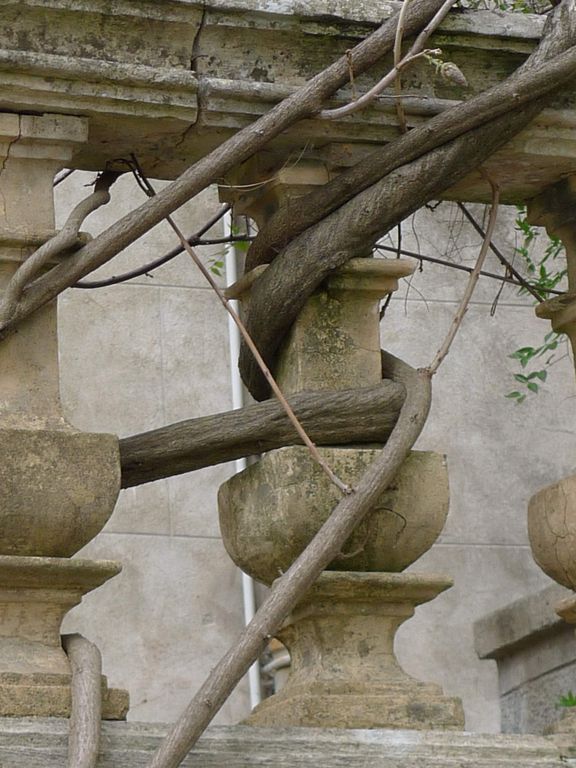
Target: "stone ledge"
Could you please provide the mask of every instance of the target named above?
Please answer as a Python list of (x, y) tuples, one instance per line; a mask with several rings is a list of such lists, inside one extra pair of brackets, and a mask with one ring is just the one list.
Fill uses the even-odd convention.
[[(564, 735), (558, 745), (551, 737), (511, 736), (423, 731), (352, 730), (342, 731), (299, 728), (289, 729), (271, 729), (243, 726), (211, 727), (189, 757), (181, 764), (184, 768), (251, 768), (255, 765), (272, 768), (347, 768), (351, 765), (364, 768), (565, 768), (576, 763), (562, 756), (574, 754), (570, 738)], [(66, 761), (67, 721), (56, 719), (0, 719), (0, 765), (4, 768), (62, 768)], [(144, 768), (167, 730), (167, 726), (155, 724), (121, 723), (104, 723), (99, 768)]]
[[(153, 0), (120, 0), (112, 5), (104, 0), (83, 0), (72, 4), (67, 0), (31, 0), (25, 4), (7, 3), (5, 23), (0, 31), (0, 98), (5, 110), (81, 114), (90, 118), (90, 139), (75, 160), (75, 168), (96, 169), (138, 147), (139, 160), (151, 177), (171, 179), (329, 64), (398, 8), (399, 2), (358, 0), (351, 10), (349, 0), (211, 0), (203, 13), (201, 0), (164, 0), (161, 13)], [(406, 84), (408, 121), (411, 126), (422, 122), (422, 117), (481, 91), (510, 74), (532, 50), (541, 33), (544, 19), (533, 15), (477, 12), (452, 14), (435, 36), (432, 44), (441, 46), (465, 72), (470, 84), (464, 91), (435, 76), (430, 66), (414, 65)], [(567, 173), (576, 173), (576, 143), (574, 136), (576, 92), (566, 88), (543, 115), (497, 156), (488, 168), (501, 185), (505, 202), (532, 197)], [(335, 168), (343, 166), (350, 151), (364, 153), (397, 136), (394, 106), (385, 98), (357, 115), (337, 121), (305, 120), (270, 145), (280, 168), (293, 151), (300, 153), (305, 142), (312, 160), (322, 159), (322, 151), (332, 153)], [(491, 198), (483, 177), (470, 176), (447, 196), (480, 201)], [(368, 85), (382, 73), (377, 67), (362, 80)], [(203, 86), (202, 110), (198, 110), (198, 76)], [(349, 99), (344, 90), (333, 103)], [(200, 54), (191, 62), (193, 46)], [(553, 156), (545, 148), (554, 145)]]
[(475, 649), (481, 659), (498, 659), (524, 647), (532, 642), (536, 637), (556, 631), (565, 624), (555, 612), (555, 605), (562, 599), (573, 595), (572, 591), (555, 584), (553, 584), (539, 592), (517, 600), (475, 622), (474, 627)]

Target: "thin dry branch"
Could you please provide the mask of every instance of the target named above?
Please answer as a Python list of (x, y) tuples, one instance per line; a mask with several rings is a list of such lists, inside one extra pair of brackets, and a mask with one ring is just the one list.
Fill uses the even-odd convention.
[[(411, 0), (407, 0), (402, 4), (394, 41), (394, 66), (379, 82), (363, 95), (348, 104), (338, 108), (321, 111), (316, 117), (328, 120), (335, 120), (359, 111), (367, 106), (394, 82), (399, 83), (401, 71), (423, 56), (430, 54), (438, 54), (442, 52), (438, 49), (424, 50), (424, 46), (430, 36), (445, 19), (456, 0), (446, 0), (439, 10), (421, 32), (407, 54), (402, 58), (401, 53), (401, 44), (406, 31), (405, 21), (411, 4)], [(405, 115), (400, 124), (406, 126)], [(402, 106), (396, 108), (402, 110)]]
[(396, 75), (394, 82), (395, 94), (397, 98), (395, 105), (400, 131), (402, 133), (406, 133), (407, 129), (407, 121), (403, 103), (402, 102), (402, 79), (400, 67), (402, 59), (402, 44), (404, 32), (404, 26), (403, 21), (405, 12), (408, 9), (410, 0), (404, 0), (397, 27), (393, 52), (394, 54), (394, 67), (396, 70)]
[(430, 379), (426, 373), (417, 371), (387, 353), (383, 353), (384, 375), (404, 385), (407, 395), (397, 423), (387, 443), (359, 482), (354, 493), (343, 498), (311, 542), (283, 576), (274, 583), (268, 596), (250, 623), (239, 636), (234, 645), (213, 669), (209, 677), (191, 701), (150, 762), (147, 768), (177, 768), (192, 748), (231, 692), (260, 653), (268, 639), (276, 632), (284, 619), (309, 589), (329, 563), (338, 556), (350, 535), (392, 481), (423, 428), (429, 411), (431, 394)]
[(434, 375), (447, 355), (464, 318), (477, 283), (494, 233), (497, 220), (500, 192), (498, 187), (489, 179), (492, 190), (492, 203), (487, 230), (474, 268), (469, 277), (467, 285), (446, 337), (432, 362), (427, 369), (430, 376)]

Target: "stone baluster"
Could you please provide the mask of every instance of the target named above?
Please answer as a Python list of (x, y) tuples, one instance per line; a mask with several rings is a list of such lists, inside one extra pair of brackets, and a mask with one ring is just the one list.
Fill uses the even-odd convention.
[[(530, 500), (528, 510), (528, 530), (531, 549), (537, 563), (547, 575), (564, 586), (576, 591), (576, 475), (572, 475), (541, 489)], [(536, 316), (550, 320), (554, 331), (567, 334), (576, 354), (576, 176), (571, 176), (552, 186), (530, 201), (528, 208), (528, 219), (531, 224), (545, 227), (549, 235), (559, 237), (566, 250), (568, 285), (568, 293), (544, 302), (536, 306)], [(556, 606), (557, 613), (567, 622), (576, 624), (576, 597), (564, 600)], [(568, 711), (555, 729), (574, 732), (576, 728), (576, 718)]]
[[(83, 596), (120, 572), (120, 565), (114, 562), (69, 559), (100, 531), (113, 510), (119, 491), (119, 457), (117, 436), (81, 433), (64, 421), (59, 398), (58, 352), (56, 301), (51, 302), (19, 325), (14, 332), (0, 342), (0, 716), (67, 716), (70, 712), (70, 665), (59, 640), (62, 618)], [(55, 234), (53, 187), (54, 173), (67, 166), (88, 135), (88, 122), (83, 118), (55, 115), (34, 116), (0, 112), (0, 298), (20, 264), (41, 244)], [(107, 689), (104, 681), (104, 717), (111, 719), (123, 718), (127, 709), (127, 693)]]
[(571, 176), (558, 183), (531, 200), (528, 206), (528, 219), (531, 224), (545, 227), (549, 235), (560, 238), (566, 250), (568, 285), (568, 291), (565, 295), (545, 301), (536, 307), (536, 313), (538, 317), (551, 320), (553, 330), (568, 335), (574, 352), (576, 352), (576, 176)]
[[(431, 547), (443, 528), (448, 509), (448, 483), (444, 456), (415, 450), (406, 461), (396, 479), (345, 545), (344, 550), (290, 615), (276, 636), (291, 650), (291, 674), (282, 690), (259, 705), (245, 722), (256, 725), (361, 728), (462, 728), (461, 701), (444, 696), (439, 686), (421, 683), (409, 677), (399, 666), (393, 651), (395, 633), (421, 603), (427, 602), (451, 586), (450, 578), (401, 572)], [(275, 375), (284, 392), (352, 389), (376, 384), (382, 379), (379, 331), (379, 307), (381, 299), (396, 289), (398, 279), (413, 272), (413, 262), (367, 258), (361, 253), (325, 280), (303, 309), (280, 350)], [(337, 504), (341, 496), (303, 447), (294, 446), (272, 451), (221, 486), (219, 493), (220, 524), (225, 545), (234, 562), (254, 578), (268, 586), (291, 565)], [(256, 187), (244, 198), (240, 189), (234, 191), (236, 210), (251, 214), (261, 225), (283, 200), (306, 192), (314, 181), (321, 184), (326, 172), (308, 168), (306, 175), (301, 168), (298, 187), (291, 169), (283, 169), (261, 192), (261, 206)], [(379, 446), (321, 447), (319, 452), (340, 478), (353, 485), (375, 458)], [(251, 281), (242, 280), (237, 293)]]

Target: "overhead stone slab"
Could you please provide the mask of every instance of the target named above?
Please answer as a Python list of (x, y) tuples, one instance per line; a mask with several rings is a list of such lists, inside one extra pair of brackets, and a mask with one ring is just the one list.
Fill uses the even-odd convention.
[[(0, 109), (79, 113), (90, 117), (90, 141), (75, 161), (78, 168), (101, 169), (105, 162), (136, 152), (148, 175), (169, 179), (255, 119), (358, 42), (399, 7), (399, 3), (362, 1), (352, 5), (345, 0), (215, 0), (207, 4), (188, 1), (155, 3), (150, 0), (110, 3), (100, 0), (29, 2), (23, 4), (1, 0), (3, 24), (0, 33)], [(436, 75), (433, 67), (421, 63), (408, 70), (403, 79), (409, 125), (415, 125), (458, 100), (467, 99), (509, 75), (531, 53), (542, 32), (544, 18), (532, 15), (483, 12), (457, 13), (448, 18), (431, 41), (464, 71), (470, 87), (462, 89)], [(540, 117), (497, 157), (494, 167), (503, 186), (503, 200), (532, 196), (567, 173), (576, 172), (576, 91), (564, 91)], [(354, 161), (357, 153), (398, 136), (393, 99), (380, 98), (372, 107), (340, 121), (305, 120), (270, 146), (281, 162), (306, 147), (306, 155), (339, 166)], [(450, 195), (483, 200), (488, 191), (482, 177), (470, 177)], [(362, 88), (374, 82), (391, 63), (388, 59), (358, 81)], [(198, 77), (201, 81), (201, 110), (198, 106)], [(335, 104), (351, 97), (344, 91)]]

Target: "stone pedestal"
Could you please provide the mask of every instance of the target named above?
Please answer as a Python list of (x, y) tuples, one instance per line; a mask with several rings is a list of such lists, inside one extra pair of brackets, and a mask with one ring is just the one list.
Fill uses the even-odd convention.
[[(65, 614), (81, 601), (82, 597), (120, 572), (119, 564), (108, 561), (96, 561), (62, 558), (0, 556), (0, 716), (70, 716), (70, 670), (68, 660), (60, 642), (60, 627)], [(106, 678), (102, 677), (104, 719), (124, 719), (128, 709), (128, 696), (125, 691), (108, 689)]]
[(379, 323), (380, 300), (397, 289), (399, 278), (409, 276), (414, 270), (414, 263), (405, 259), (389, 260), (366, 258), (357, 258), (350, 261), (331, 275), (308, 301), (289, 333), (279, 353), (275, 376), (283, 392), (289, 394), (305, 390), (342, 390), (378, 384), (382, 380)]
[[(59, 385), (56, 300), (51, 302), (20, 324), (13, 333), (0, 341), (0, 714), (14, 716), (69, 716), (71, 667), (60, 643), (60, 627), (65, 614), (88, 593), (116, 575), (121, 569), (117, 563), (68, 559), (100, 532), (114, 508), (121, 484), (117, 436), (81, 433), (65, 421), (60, 405)], [(87, 119), (54, 115), (35, 116), (0, 113), (0, 302), (15, 272), (36, 248), (55, 234), (52, 184), (55, 173), (68, 164), (89, 133)], [(125, 717), (129, 702), (126, 692), (109, 690), (103, 677), (103, 709), (105, 718), (117, 719)], [(0, 303), (0, 315), (7, 309)]]
[[(412, 452), (374, 508), (368, 513), (308, 594), (302, 599), (277, 635), (290, 651), (292, 661), (291, 674), (282, 690), (259, 705), (247, 721), (251, 725), (356, 728), (463, 728), (462, 706), (458, 700), (444, 697), (439, 686), (420, 683), (407, 676), (398, 665), (393, 652), (394, 635), (400, 624), (412, 615), (416, 606), (433, 598), (452, 584), (449, 579), (399, 574), (431, 547), (443, 528), (448, 510), (448, 484), (444, 457), (434, 453)], [(310, 297), (281, 346), (274, 375), (283, 392), (350, 390), (382, 382), (379, 311), (381, 300), (398, 288), (398, 279), (413, 273), (416, 264), (406, 260), (370, 258), (368, 242), (366, 249), (330, 275)], [(221, 486), (219, 493), (220, 524), (224, 544), (233, 561), (252, 577), (268, 585), (289, 568), (330, 515), (342, 497), (304, 447), (295, 446), (272, 451)], [(315, 177), (310, 171), (288, 180), (286, 168), (261, 187), (256, 184), (232, 193), (236, 211), (247, 212), (263, 225), (280, 204), (289, 210), (290, 200), (305, 191)], [(318, 447), (322, 458), (342, 481), (353, 488), (375, 458), (381, 446)], [(258, 267), (229, 289), (228, 296), (249, 302), (249, 287), (265, 267)]]
[[(222, 485), (218, 497), (221, 530), (224, 544), (235, 563), (256, 580), (269, 585), (287, 570), (326, 520), (340, 499), (340, 493), (314, 461), (305, 447), (291, 446), (270, 452)], [(449, 505), (448, 475), (444, 456), (431, 452), (412, 451), (395, 478), (376, 505), (360, 524), (342, 549), (342, 553), (328, 568), (340, 571), (378, 571), (399, 572), (415, 561), (432, 546), (444, 527)], [(354, 485), (378, 455), (378, 448), (320, 447), (321, 456), (338, 475)]]
[(429, 601), (451, 586), (451, 580), (441, 577), (405, 574), (332, 572), (325, 572), (287, 620), (277, 636), (291, 650), (292, 668), (288, 682), (279, 693), (260, 704), (245, 722), (252, 725), (363, 728), (462, 728), (464, 723), (461, 703), (458, 699), (445, 697), (439, 686), (419, 682), (409, 677), (398, 665), (393, 648), (395, 634), (399, 626), (413, 615), (415, 606)]

